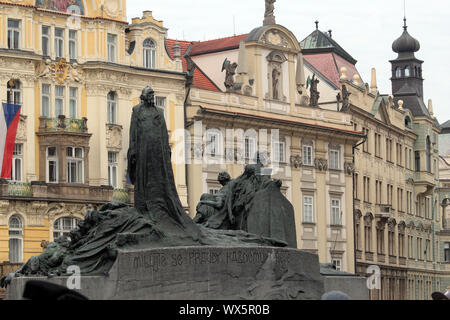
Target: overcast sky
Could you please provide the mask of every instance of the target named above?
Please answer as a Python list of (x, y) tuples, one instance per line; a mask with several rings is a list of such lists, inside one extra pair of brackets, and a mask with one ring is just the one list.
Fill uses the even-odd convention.
[[(315, 29), (314, 21), (319, 20), (319, 29), (323, 31), (332, 30), (333, 38), (351, 55), (358, 60), (357, 67), (365, 82), (370, 82), (370, 71), (373, 66), (377, 69), (379, 91), (386, 94), (391, 94), (391, 67), (389, 60), (398, 57), (392, 50), (392, 44), (403, 32), (404, 0), (277, 0), (275, 4), (276, 22), (291, 30), (300, 42)], [(155, 19), (163, 20), (170, 38), (194, 41), (215, 39), (249, 32), (254, 28), (262, 25), (265, 7), (265, 0), (230, 0), (226, 1), (212, 0), (154, 0), (150, 1), (128, 0), (127, 10), (128, 18), (141, 16), (142, 11), (151, 10)], [(450, 120), (450, 105), (447, 101), (449, 87), (450, 57), (450, 0), (406, 0), (406, 12), (410, 34), (421, 42), (421, 49), (415, 56), (425, 62), (423, 68), (425, 100), (433, 99), (434, 112), (440, 123)]]

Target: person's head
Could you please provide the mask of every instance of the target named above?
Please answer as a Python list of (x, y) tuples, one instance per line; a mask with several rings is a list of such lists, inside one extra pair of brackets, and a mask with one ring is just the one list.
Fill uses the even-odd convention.
[(321, 300), (351, 300), (349, 296), (346, 294), (340, 291), (332, 291), (328, 292), (323, 295)]
[(154, 103), (154, 91), (150, 86), (146, 86), (143, 90), (141, 96), (141, 100), (145, 103), (149, 103), (147, 104), (153, 105)]
[(231, 177), (228, 173), (224, 171), (225, 172), (221, 172), (218, 177), (218, 180), (221, 185), (224, 186), (230, 182), (231, 181)]

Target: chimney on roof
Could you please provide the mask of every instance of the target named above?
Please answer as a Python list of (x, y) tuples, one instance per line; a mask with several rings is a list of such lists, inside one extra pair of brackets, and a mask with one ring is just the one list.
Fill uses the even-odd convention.
[(296, 82), (298, 91), (301, 96), (303, 92), (303, 87), (304, 87), (306, 83), (305, 79), (304, 66), (304, 62), (302, 53), (300, 52), (298, 55), (297, 69), (296, 76)]
[(238, 75), (248, 74), (248, 67), (246, 51), (245, 43), (244, 41), (240, 41), (239, 52), (238, 62), (238, 66), (236, 71)]
[(377, 82), (377, 78), (376, 69), (374, 68), (372, 68), (371, 81), (371, 93), (376, 94), (374, 93), (378, 92)]
[(328, 30), (329, 37), (332, 38), (332, 30), (330, 30), (332, 29)]
[(428, 109), (431, 116), (432, 117), (434, 117), (434, 113), (432, 99), (429, 99), (428, 102)]
[(175, 59), (179, 59), (181, 56), (181, 47), (178, 41), (176, 41), (172, 47), (173, 53)]

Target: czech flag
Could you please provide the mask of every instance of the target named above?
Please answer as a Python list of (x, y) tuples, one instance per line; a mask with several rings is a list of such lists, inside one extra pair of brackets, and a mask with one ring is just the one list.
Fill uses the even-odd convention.
[(11, 179), (12, 162), (15, 143), (17, 131), (20, 119), (20, 114), (21, 106), (13, 104), (2, 103), (3, 109), (4, 110), (0, 110), (0, 162), (1, 174), (0, 178), (7, 179)]

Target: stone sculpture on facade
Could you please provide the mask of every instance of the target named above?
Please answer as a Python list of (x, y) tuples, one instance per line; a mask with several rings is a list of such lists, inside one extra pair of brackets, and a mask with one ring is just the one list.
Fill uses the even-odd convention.
[(222, 67), (222, 72), (226, 70), (226, 75), (224, 84), (228, 92), (229, 91), (233, 91), (235, 88), (235, 83), (234, 76), (235, 76), (238, 65), (237, 63), (232, 63), (227, 59), (226, 58)]
[(313, 107), (317, 107), (320, 96), (320, 94), (318, 90), (318, 85), (320, 81), (316, 78), (315, 74), (314, 73), (310, 86), (310, 106)]
[(270, 25), (275, 24), (275, 19), (274, 12), (275, 8), (274, 5), (276, 1), (277, 0), (265, 0), (265, 6), (264, 25)]

